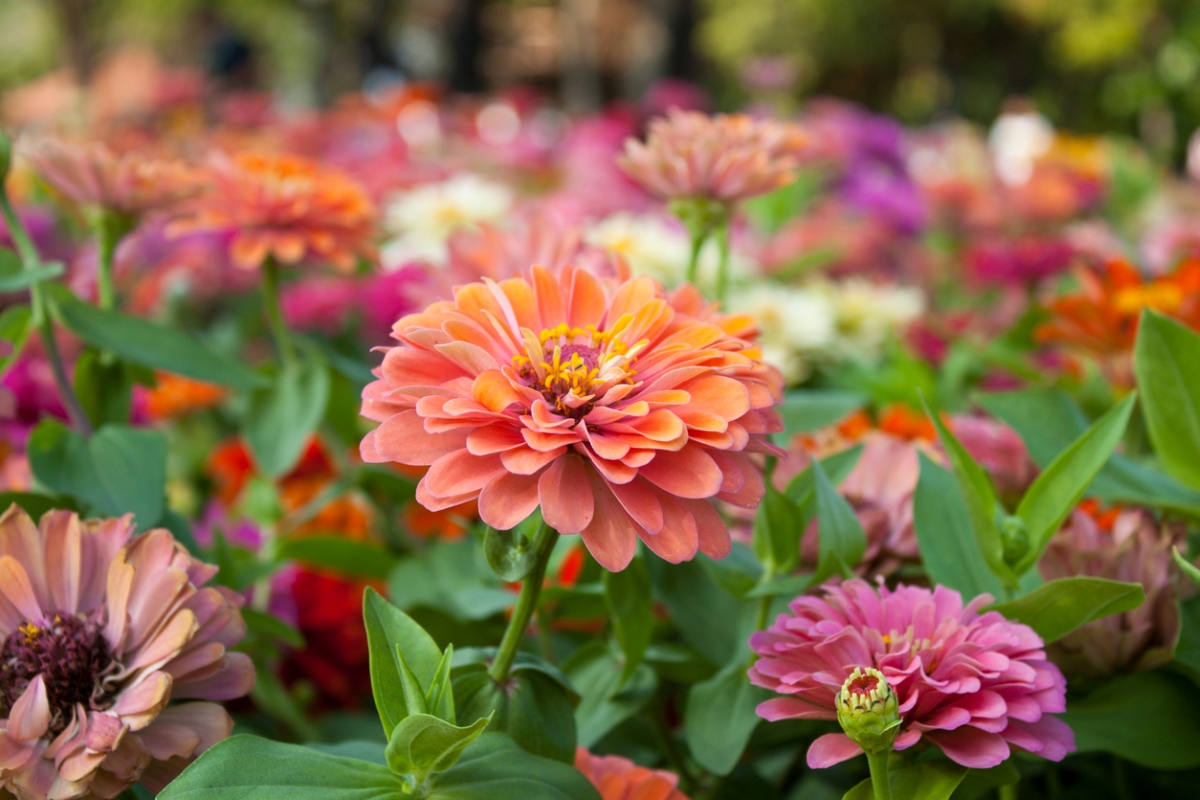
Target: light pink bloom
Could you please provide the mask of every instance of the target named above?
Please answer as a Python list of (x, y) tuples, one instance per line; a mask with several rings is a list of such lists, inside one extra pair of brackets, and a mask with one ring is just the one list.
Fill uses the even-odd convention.
[(216, 702), (244, 696), (254, 686), (254, 667), (246, 655), (227, 651), (245, 635), (238, 595), (222, 587), (202, 587), (218, 569), (195, 560), (163, 529), (152, 530), (135, 538), (132, 517), (81, 522), (73, 512), (49, 511), (38, 526), (14, 504), (0, 519), (0, 739), (0, 797), (12, 792), (21, 800), (113, 798), (138, 780), (153, 792), (159, 791), (199, 754), (230, 734), (233, 721)]
[[(791, 613), (780, 615), (771, 627), (752, 636), (749, 644), (760, 657), (749, 672), (751, 682), (784, 695), (759, 705), (758, 714), (767, 719), (836, 719), (835, 697), (855, 667), (873, 667), (881, 671), (897, 695), (902, 723), (894, 748), (903, 751), (925, 738), (940, 747), (952, 761), (971, 768), (990, 768), (1009, 758), (1012, 747), (1057, 761), (1075, 749), (1073, 733), (1066, 723), (1050, 714), (1065, 711), (1065, 680), (1057, 667), (1048, 661), (1042, 640), (1029, 626), (1008, 621), (997, 612), (978, 613), (994, 599), (982, 594), (964, 607), (961, 594), (941, 585), (932, 590), (900, 584), (894, 591), (881, 586), (878, 591), (859, 578), (823, 587), (824, 597), (802, 596), (791, 602)], [(863, 752), (843, 733), (822, 735), (810, 747), (806, 761), (813, 768), (827, 767)]]
[(1069, 675), (1104, 676), (1119, 671), (1152, 669), (1169, 662), (1179, 631), (1176, 579), (1171, 547), (1185, 543), (1186, 529), (1181, 523), (1160, 523), (1144, 508), (1124, 508), (1091, 514), (1095, 501), (1088, 501), (1075, 511), (1052, 540), (1038, 566), (1045, 580), (1083, 575), (1142, 584), (1147, 600), (1135, 609), (1093, 621), (1047, 647), (1051, 659)]
[(627, 139), (624, 154), (617, 160), (622, 169), (652, 193), (664, 199), (708, 199), (731, 204), (778, 189), (794, 180), (794, 173), (805, 138), (797, 125), (757, 119), (742, 114), (709, 116), (701, 113), (672, 110), (667, 116), (650, 122), (646, 143), (631, 138)]
[(974, 459), (989, 473), (1001, 497), (1019, 498), (1036, 478), (1037, 470), (1022, 439), (1013, 429), (1002, 423), (988, 418), (965, 415), (955, 415), (948, 420), (953, 432)]

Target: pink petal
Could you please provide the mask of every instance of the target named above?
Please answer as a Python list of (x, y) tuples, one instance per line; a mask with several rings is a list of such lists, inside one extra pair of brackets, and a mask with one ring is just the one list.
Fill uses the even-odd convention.
[(640, 474), (661, 488), (679, 497), (693, 499), (711, 497), (719, 491), (724, 478), (720, 469), (702, 448), (694, 444), (686, 446), (678, 452), (660, 451), (656, 453), (654, 459), (640, 469)]
[(585, 546), (600, 565), (611, 572), (619, 572), (629, 564), (636, 552), (638, 536), (638, 528), (600, 477), (594, 475), (591, 479), (592, 494), (594, 499), (594, 512), (591, 522), (581, 533)]
[(421, 481), (428, 492), (436, 497), (446, 498), (463, 495), (472, 495), (480, 491), (487, 482), (504, 471), (500, 457), (495, 455), (479, 457), (471, 455), (466, 449), (462, 448), (439, 458), (431, 467)]
[(231, 652), (226, 655), (226, 668), (214, 675), (198, 681), (181, 682), (174, 687), (172, 694), (175, 699), (195, 699), (217, 701), (229, 700), (244, 696), (252, 690), (255, 683), (255, 672), (253, 664), (247, 655), (239, 652)]
[(548, 525), (560, 533), (569, 534), (582, 532), (592, 522), (595, 504), (589, 478), (589, 471), (579, 456), (568, 454), (559, 458), (544, 471), (539, 480), (538, 488), (543, 518)]
[(504, 473), (493, 478), (481, 491), (478, 503), (480, 517), (485, 523), (498, 530), (509, 530), (530, 515), (539, 504), (539, 476)]
[(172, 682), (170, 676), (163, 672), (152, 672), (131, 687), (121, 692), (117, 697), (110, 711), (120, 717), (123, 723), (128, 724), (131, 730), (137, 731), (149, 724), (165, 706), (170, 698)]
[(77, 611), (80, 591), (81, 549), (81, 534), (78, 516), (68, 511), (56, 510), (47, 513), (43, 518), (41, 524), (45, 537), (48, 590), (55, 611), (73, 614)]
[(4, 594), (14, 607), (29, 621), (40, 621), (44, 615), (35, 595), (30, 579), (24, 568), (15, 558), (6, 555), (0, 558), (0, 593)]
[(967, 726), (951, 731), (931, 731), (924, 734), (924, 738), (934, 742), (941, 748), (947, 757), (959, 764), (970, 768), (985, 769), (999, 765), (1010, 756), (1009, 746), (999, 734), (985, 732), (973, 727)]
[(30, 741), (38, 739), (48, 731), (50, 720), (50, 711), (47, 691), (43, 677), (40, 673), (29, 684), (23, 693), (13, 704), (9, 712), (7, 731), (8, 738), (18, 741)]
[(830, 733), (820, 737), (811, 744), (807, 752), (807, 763), (809, 767), (815, 769), (826, 768), (862, 754), (863, 750), (843, 733)]
[(790, 697), (778, 697), (761, 703), (756, 710), (757, 715), (771, 722), (787, 719), (836, 719), (832, 698), (829, 708), (822, 708), (802, 700)]

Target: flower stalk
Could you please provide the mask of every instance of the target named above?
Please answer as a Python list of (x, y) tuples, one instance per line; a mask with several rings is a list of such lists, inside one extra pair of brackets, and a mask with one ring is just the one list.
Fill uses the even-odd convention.
[(890, 756), (890, 751), (885, 752), (867, 754), (868, 763), (873, 787), (875, 800), (892, 800), (888, 771), (888, 763)]
[(499, 684), (507, 681), (517, 653), (533, 616), (536, 611), (550, 557), (559, 537), (558, 532), (543, 522), (531, 542), (537, 557), (532, 571), (523, 579), (521, 590), (510, 620), (489, 671), (489, 676)]
[(273, 257), (268, 256), (262, 264), (264, 307), (268, 323), (282, 366), (286, 370), (293, 368), (296, 362), (296, 355), (293, 341), (282, 314), (279, 296), (279, 270), (278, 265)]

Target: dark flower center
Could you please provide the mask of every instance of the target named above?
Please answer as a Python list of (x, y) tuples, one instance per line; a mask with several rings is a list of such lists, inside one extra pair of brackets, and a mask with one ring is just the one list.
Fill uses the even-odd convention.
[(66, 727), (76, 703), (88, 708), (103, 708), (106, 697), (100, 680), (113, 661), (109, 647), (98, 626), (68, 614), (56, 614), (38, 623), (26, 622), (8, 636), (0, 650), (0, 715), (6, 716), (34, 678), (41, 674), (46, 687), (51, 714), (51, 734), (56, 734)]
[(879, 681), (875, 675), (865, 674), (849, 682), (847, 689), (853, 694), (869, 695), (878, 685)]

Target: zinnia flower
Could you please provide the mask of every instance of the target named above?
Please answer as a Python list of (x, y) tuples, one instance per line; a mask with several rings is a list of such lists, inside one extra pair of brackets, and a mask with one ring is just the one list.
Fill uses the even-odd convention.
[(362, 441), (363, 460), (431, 466), (417, 487), (417, 500), (433, 511), (478, 498), (481, 519), (497, 529), (510, 529), (540, 506), (546, 523), (563, 534), (580, 534), (593, 556), (610, 571), (622, 570), (634, 555), (638, 538), (664, 559), (676, 563), (693, 558), (698, 550), (718, 559), (730, 551), (727, 527), (708, 497), (753, 507), (764, 492), (759, 466), (747, 453), (775, 452), (765, 435), (782, 427), (773, 409), (782, 387), (778, 372), (760, 362), (750, 340), (753, 324), (745, 318), (701, 318), (707, 309), (690, 286), (669, 297), (647, 276), (607, 285), (589, 273), (565, 266), (558, 276), (534, 266), (529, 277), (460, 286), (453, 301), (443, 301), (397, 322), (393, 334), (402, 344), (388, 350), (375, 381), (364, 390), (363, 415), (383, 423)]
[(179, 418), (200, 411), (216, 407), (228, 397), (228, 389), (211, 383), (196, 380), (164, 371), (158, 370), (155, 374), (155, 387), (138, 392), (148, 418), (152, 421), (161, 421)]
[(687, 796), (677, 789), (679, 778), (676, 774), (662, 770), (652, 770), (638, 765), (628, 759), (617, 756), (595, 756), (582, 747), (577, 747), (574, 766), (595, 786), (603, 800), (688, 800)]
[(1120, 507), (1101, 510), (1097, 501), (1087, 500), (1080, 504), (1047, 548), (1037, 567), (1046, 580), (1082, 575), (1142, 584), (1147, 600), (1135, 609), (1095, 620), (1048, 646), (1049, 655), (1068, 675), (1105, 676), (1119, 671), (1152, 669), (1169, 662), (1179, 631), (1178, 594), (1171, 548), (1186, 541), (1186, 527), (1180, 523), (1157, 522), (1144, 508)]
[(626, 140), (624, 154), (617, 159), (621, 168), (651, 193), (663, 199), (706, 199), (731, 204), (781, 188), (791, 182), (805, 138), (797, 125), (755, 119), (743, 114), (710, 116), (701, 113), (671, 110), (666, 117), (651, 121), (645, 144), (633, 138)]
[[(0, 675), (0, 788), (26, 799), (114, 798), (138, 779), (154, 793), (161, 789), (196, 756), (230, 734), (233, 722), (217, 701), (243, 697), (254, 685), (254, 668), (247, 655), (227, 651), (245, 635), (238, 595), (221, 587), (203, 587), (218, 569), (195, 560), (163, 529), (152, 530), (135, 538), (132, 517), (81, 522), (73, 512), (50, 511), (37, 527), (25, 513), (13, 505), (0, 520)], [(202, 701), (169, 705), (172, 700)]]
[(294, 156), (241, 155), (231, 159), (220, 155), (212, 161), (213, 191), (199, 199), (191, 214), (176, 221), (171, 227), (174, 235), (194, 230), (225, 230), (233, 232), (229, 254), (236, 266), (249, 270), (258, 269), (268, 256), (289, 265), (311, 258), (327, 261), (345, 272), (353, 269), (357, 256), (370, 256), (375, 210), (370, 198), (354, 180), (340, 172)]
[(40, 177), (54, 190), (84, 209), (99, 209), (135, 217), (149, 211), (161, 210), (198, 192), (203, 187), (198, 173), (182, 163), (151, 158), (133, 152), (117, 155), (100, 142), (74, 143), (56, 139), (44, 139), (27, 148), (23, 153)]
[[(791, 613), (781, 614), (770, 628), (752, 635), (750, 645), (760, 658), (749, 671), (751, 682), (785, 695), (759, 705), (758, 714), (771, 721), (794, 718), (837, 719), (836, 697), (854, 668), (877, 668), (896, 693), (902, 721), (894, 749), (903, 751), (926, 738), (957, 763), (972, 768), (989, 768), (1007, 760), (1013, 747), (1057, 761), (1075, 749), (1073, 732), (1064, 722), (1050, 714), (1064, 711), (1066, 682), (1058, 668), (1047, 660), (1042, 640), (1028, 626), (1007, 620), (997, 612), (978, 613), (994, 599), (982, 594), (964, 607), (960, 593), (940, 585), (932, 590), (902, 584), (892, 591), (881, 585), (878, 591), (859, 578), (823, 587), (824, 597), (802, 596), (791, 602)], [(844, 732), (820, 736), (808, 750), (808, 764), (815, 768), (827, 767), (863, 752)]]

